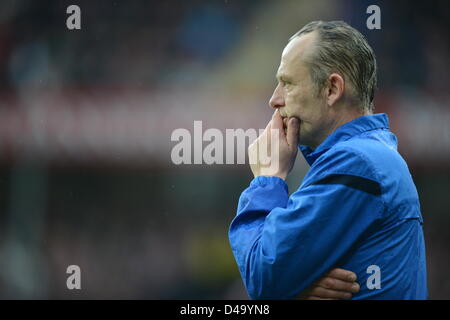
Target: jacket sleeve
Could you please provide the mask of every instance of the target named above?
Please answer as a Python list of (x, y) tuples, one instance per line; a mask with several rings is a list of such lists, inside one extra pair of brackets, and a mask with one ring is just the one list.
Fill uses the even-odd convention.
[(253, 299), (289, 299), (294, 298), (326, 272), (335, 267), (344, 256), (349, 253), (363, 235), (379, 217), (383, 209), (380, 186), (368, 172), (368, 165), (358, 156), (338, 152), (328, 161), (322, 161), (314, 171), (318, 173), (303, 186), (289, 197), (286, 183), (282, 179), (275, 177), (256, 177), (241, 195), (236, 216), (232, 221), (229, 231), (230, 244), (249, 296)]

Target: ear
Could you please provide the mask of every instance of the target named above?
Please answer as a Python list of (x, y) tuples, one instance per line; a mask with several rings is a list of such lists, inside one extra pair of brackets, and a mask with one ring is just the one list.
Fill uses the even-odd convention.
[(342, 76), (336, 73), (332, 73), (329, 77), (328, 80), (328, 85), (326, 93), (326, 97), (328, 105), (332, 106), (343, 96), (345, 88), (345, 84), (344, 80)]

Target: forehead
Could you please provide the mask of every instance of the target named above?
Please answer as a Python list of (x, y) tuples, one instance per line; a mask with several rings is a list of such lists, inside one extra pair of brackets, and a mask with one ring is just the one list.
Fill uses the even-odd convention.
[(289, 42), (284, 49), (282, 53), (280, 66), (278, 72), (279, 75), (284, 74), (290, 74), (297, 73), (302, 71), (304, 67), (304, 63), (303, 63), (310, 53), (316, 36), (314, 32), (312, 32), (307, 34), (296, 37)]

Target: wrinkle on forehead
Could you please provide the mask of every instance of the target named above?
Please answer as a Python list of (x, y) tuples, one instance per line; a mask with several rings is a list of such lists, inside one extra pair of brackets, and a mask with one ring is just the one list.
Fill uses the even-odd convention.
[(314, 48), (315, 41), (317, 37), (317, 34), (314, 30), (313, 32), (296, 37), (289, 42), (284, 49), (282, 55), (280, 68), (283, 64), (285, 67), (290, 66), (296, 67), (304, 61), (311, 55)]

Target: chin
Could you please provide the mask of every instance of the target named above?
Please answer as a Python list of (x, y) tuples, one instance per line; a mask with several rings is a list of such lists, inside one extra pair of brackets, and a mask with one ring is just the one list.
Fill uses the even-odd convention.
[(312, 142), (310, 138), (309, 140), (308, 134), (304, 132), (300, 132), (299, 135), (299, 145), (304, 145), (310, 147), (312, 147), (313, 143)]

